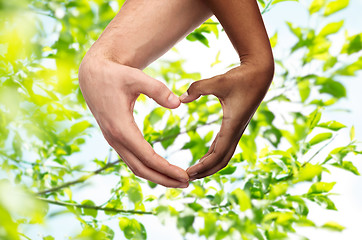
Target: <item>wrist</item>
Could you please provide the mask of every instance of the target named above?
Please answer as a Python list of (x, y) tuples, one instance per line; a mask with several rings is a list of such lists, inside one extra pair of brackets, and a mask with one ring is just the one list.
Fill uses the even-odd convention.
[(123, 60), (118, 56), (126, 56), (126, 54), (119, 54), (119, 49), (116, 48), (117, 45), (108, 40), (98, 39), (91, 47), (88, 51), (85, 56), (86, 59), (101, 60), (107, 60), (118, 63), (124, 65), (125, 65), (126, 61), (127, 60)]
[(94, 43), (88, 51), (85, 57), (86, 58), (106, 60), (117, 63), (123, 65), (134, 67), (138, 67), (138, 60), (136, 55), (133, 50), (132, 52), (128, 42), (120, 42), (119, 38), (122, 39), (122, 35), (119, 34), (123, 31), (117, 30), (117, 27), (110, 24), (104, 31), (100, 36)]
[(240, 57), (240, 66), (244, 66), (249, 69), (254, 73), (258, 73), (264, 77), (259, 77), (259, 80), (265, 82), (263, 83), (271, 82), (273, 78), (274, 74), (275, 67), (274, 60), (273, 56), (271, 52), (262, 52), (255, 54), (251, 54), (245, 55)]

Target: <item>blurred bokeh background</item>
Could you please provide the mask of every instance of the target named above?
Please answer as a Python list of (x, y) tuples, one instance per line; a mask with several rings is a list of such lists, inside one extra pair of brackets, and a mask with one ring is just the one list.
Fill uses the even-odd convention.
[[(359, 239), (362, 210), (362, 192), (358, 189), (362, 181), (358, 173), (362, 169), (361, 148), (362, 130), (361, 91), (362, 47), (361, 2), (357, 0), (258, 1), (270, 37), (276, 62), (276, 72), (273, 85), (241, 140), (238, 148), (228, 167), (211, 177), (193, 182), (186, 190), (167, 189), (135, 177), (104, 139), (94, 119), (87, 108), (78, 86), (77, 72), (81, 59), (122, 5), (124, 1), (42, 0), (0, 1), (0, 239), (284, 239)], [(208, 96), (172, 111), (161, 108), (142, 95), (136, 104), (135, 113), (136, 122), (156, 151), (173, 163), (186, 168), (205, 154), (219, 128), (222, 115), (221, 107), (216, 98)], [(163, 82), (177, 94), (182, 94), (193, 81), (223, 73), (238, 63), (238, 57), (216, 18), (211, 18), (144, 71)]]

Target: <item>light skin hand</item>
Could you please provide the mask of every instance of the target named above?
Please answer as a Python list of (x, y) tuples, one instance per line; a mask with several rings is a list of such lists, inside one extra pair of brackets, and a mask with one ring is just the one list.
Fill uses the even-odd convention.
[[(152, 98), (162, 106), (169, 108), (175, 108), (179, 106), (180, 102), (176, 96), (161, 82), (150, 77), (137, 69), (122, 65), (109, 61), (104, 61), (101, 69), (84, 68), (79, 72), (80, 86), (84, 97), (90, 109), (97, 121), (101, 129), (104, 136), (108, 142), (117, 152), (133, 172), (137, 176), (144, 178), (156, 183), (166, 185), (170, 187), (187, 187), (188, 176), (184, 170), (176, 166), (169, 164), (168, 161), (158, 155), (143, 137), (134, 120), (133, 115), (133, 110), (136, 99), (142, 93)], [(95, 65), (90, 63), (84, 63), (88, 66)], [(100, 64), (99, 59), (96, 64)]]
[(183, 38), (213, 14), (201, 0), (159, 0), (155, 1), (133, 0), (127, 0), (117, 15), (111, 22), (83, 59), (79, 69), (79, 82), (81, 91), (88, 106), (97, 121), (106, 140), (117, 152), (135, 175), (167, 187), (187, 187), (189, 177), (185, 170), (173, 165), (157, 154), (143, 137), (133, 118), (133, 110), (136, 99), (142, 93), (153, 99), (159, 104), (167, 108), (177, 108), (180, 104), (180, 100), (161, 82), (146, 75), (141, 70), (163, 54), (178, 41)]
[(256, 1), (244, 0), (230, 0), (226, 1), (214, 0), (204, 0), (205, 4), (211, 9), (222, 25), (238, 54), (241, 62), (240, 66), (233, 69), (224, 74), (208, 79), (196, 81), (190, 87), (186, 93), (179, 97), (184, 104), (193, 101), (202, 95), (215, 95), (219, 100), (222, 106), (223, 112), (223, 120), (220, 130), (207, 153), (202, 157), (198, 163), (187, 169), (191, 181), (211, 175), (226, 167), (232, 156), (245, 129), (260, 103), (264, 97), (269, 87), (274, 75), (274, 61), (268, 37)]

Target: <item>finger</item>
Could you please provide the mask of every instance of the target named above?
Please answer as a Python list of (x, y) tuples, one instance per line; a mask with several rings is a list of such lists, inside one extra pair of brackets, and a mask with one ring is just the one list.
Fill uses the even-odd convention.
[[(214, 140), (208, 151), (199, 161), (205, 158), (210, 155), (213, 151), (219, 134), (218, 133)], [(192, 169), (192, 166), (188, 168), (187, 167), (186, 172), (188, 172), (191, 167)]]
[(189, 183), (187, 182), (181, 182), (174, 179), (166, 176), (146, 166), (132, 153), (126, 149), (121, 146), (119, 146), (120, 152), (117, 151), (119, 155), (120, 155), (122, 159), (136, 176), (143, 178), (166, 187), (179, 188), (184, 188), (188, 187)]
[(167, 108), (172, 109), (177, 108), (180, 104), (181, 103), (178, 97), (164, 84), (158, 80), (155, 79), (147, 75), (141, 71), (138, 71), (140, 72), (136, 73), (140, 75), (136, 77), (140, 82), (138, 85), (138, 92), (142, 93), (146, 95), (154, 100), (160, 105)]
[(197, 175), (201, 173), (205, 172), (211, 169), (220, 164), (225, 157), (230, 151), (234, 152), (241, 135), (239, 127), (237, 121), (233, 121), (229, 118), (224, 118), (222, 123), (218, 137), (215, 142), (214, 148), (210, 154), (201, 158), (200, 162), (191, 167), (187, 171), (188, 175), (192, 178)]
[(220, 83), (220, 76), (216, 76), (211, 78), (197, 81), (192, 83), (189, 88), (185, 93), (180, 96), (180, 99), (182, 103), (188, 103), (193, 101), (200, 97), (202, 95), (208, 95), (213, 94), (218, 97), (218, 83)]
[(142, 134), (138, 128), (133, 118), (133, 115), (129, 112), (125, 112), (122, 114), (123, 126), (118, 129), (113, 129), (112, 134), (112, 138), (115, 139), (115, 142), (134, 154), (136, 158), (137, 158), (146, 166), (170, 178), (172, 178), (182, 182), (187, 182), (189, 178), (185, 170), (177, 166), (170, 164), (167, 160), (160, 156), (155, 152), (151, 146), (144, 138)]
[(224, 159), (219, 162), (221, 163), (219, 163), (213, 167), (203, 172), (197, 174), (191, 177), (189, 181), (193, 181), (194, 180), (203, 178), (214, 174), (226, 167), (228, 164), (235, 151), (236, 146), (232, 148), (230, 148), (229, 152), (225, 155)]

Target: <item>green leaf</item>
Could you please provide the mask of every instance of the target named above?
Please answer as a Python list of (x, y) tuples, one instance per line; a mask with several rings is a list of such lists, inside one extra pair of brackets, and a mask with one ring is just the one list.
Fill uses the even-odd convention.
[(143, 224), (134, 219), (129, 219), (125, 217), (121, 217), (119, 220), (119, 225), (120, 229), (124, 232), (124, 236), (128, 239), (135, 239), (146, 240), (147, 238), (147, 234), (145, 228)]
[(329, 199), (328, 195), (322, 194), (304, 194), (306, 195), (302, 195), (305, 197), (321, 206), (327, 208), (325, 209), (333, 210), (337, 211), (337, 207), (336, 209), (334, 202), (330, 199)]
[(276, 45), (278, 41), (278, 32), (274, 32), (276, 33), (270, 38), (270, 43), (272, 48), (274, 48)]
[(294, 220), (294, 216), (292, 212), (273, 212), (266, 214), (263, 220), (265, 222), (272, 221), (270, 220), (275, 220), (276, 223), (279, 224), (283, 225), (289, 222), (291, 222), (291, 220)]
[(194, 222), (195, 218), (195, 216), (189, 215), (190, 216), (178, 217), (177, 220), (177, 226), (180, 230), (181, 228), (181, 233), (184, 234), (188, 232), (192, 231), (193, 227), (192, 226)]
[(102, 231), (105, 235), (107, 240), (109, 240), (107, 239), (113, 240), (114, 238), (115, 233), (114, 232), (111, 228), (106, 225), (102, 225), (100, 229), (100, 231)]
[(328, 221), (330, 222), (326, 222), (322, 227), (322, 228), (326, 228), (326, 229), (335, 231), (339, 231), (339, 232), (344, 230), (345, 228), (345, 227), (333, 221)]
[(313, 184), (312, 185), (307, 193), (309, 194), (313, 194), (326, 193), (330, 191), (336, 183), (336, 182), (329, 183), (323, 182), (318, 182)]
[(270, 129), (265, 130), (263, 134), (263, 137), (271, 142), (274, 147), (278, 147), (279, 144), (282, 138), (282, 134), (280, 130), (272, 125), (271, 125)]
[[(84, 215), (93, 216), (91, 217), (96, 218), (97, 216), (98, 211), (95, 209), (91, 209), (83, 208), (83, 213)], [(82, 205), (95, 206), (94, 202), (90, 200), (85, 200), (81, 202)]]
[[(348, 76), (355, 76), (357, 71), (358, 71), (362, 70), (362, 57), (359, 58), (359, 59), (351, 64), (345, 66), (340, 69), (339, 68), (336, 72), (337, 75)], [(362, 41), (361, 43), (361, 50), (362, 48)]]
[(89, 127), (92, 126), (91, 123), (85, 120), (85, 121), (78, 122), (72, 125), (69, 131), (66, 135), (67, 139), (70, 140), (75, 137), (79, 135)]
[(334, 120), (326, 122), (325, 123), (321, 123), (317, 125), (318, 127), (325, 128), (335, 131), (337, 131), (341, 129), (347, 127), (341, 123)]
[(349, 5), (349, 0), (334, 0), (336, 1), (332, 1), (327, 4), (324, 12), (324, 16), (328, 16), (341, 10), (345, 8)]
[(141, 186), (132, 186), (128, 189), (127, 194), (129, 198), (133, 203), (137, 203), (141, 202), (143, 198), (142, 191), (140, 187)]
[(218, 174), (223, 175), (228, 175), (232, 174), (236, 171), (237, 167), (235, 166), (229, 165), (227, 166), (218, 172)]
[(342, 21), (329, 23), (320, 31), (319, 36), (324, 37), (338, 32), (344, 24), (344, 20), (340, 20)]
[(204, 138), (204, 142), (207, 143), (212, 139), (213, 135), (213, 131), (211, 131), (207, 133)]
[(165, 195), (167, 199), (172, 199), (170, 200), (174, 199), (182, 193), (182, 190), (178, 189), (170, 188), (171, 189), (167, 189)]
[(311, 15), (321, 10), (321, 8), (325, 5), (326, 1), (327, 0), (313, 0), (310, 6), (309, 7), (309, 14)]
[(331, 68), (335, 66), (335, 65), (338, 61), (338, 58), (336, 57), (330, 56), (325, 62), (323, 66), (323, 71), (326, 71)]
[[(180, 127), (177, 125), (176, 125), (170, 129), (166, 129), (163, 134), (163, 136), (166, 138), (161, 141), (161, 145), (162, 145), (164, 149), (166, 149), (173, 144), (175, 140), (180, 132)], [(167, 125), (170, 126), (170, 124), (168, 121)]]
[[(358, 34), (348, 37), (347, 40), (343, 46), (341, 53), (346, 53), (349, 55), (356, 53), (362, 50), (362, 33), (361, 33), (359, 34)], [(360, 57), (359, 61), (357, 61), (355, 65), (357, 65), (358, 69), (361, 69), (361, 60), (362, 58)]]
[(300, 217), (299, 219), (298, 217), (297, 224), (298, 226), (309, 227), (314, 227), (317, 225), (312, 221), (310, 220), (305, 217)]
[(186, 38), (187, 40), (192, 41), (198, 41), (205, 45), (205, 46), (209, 47), (209, 42), (207, 38), (201, 33), (199, 32), (193, 32), (189, 34)]
[(308, 115), (308, 119), (310, 131), (311, 129), (312, 131), (319, 122), (321, 118), (321, 113), (319, 109), (317, 109), (319, 108), (315, 109), (312, 113)]
[(344, 86), (344, 85), (339, 82), (330, 79), (323, 84), (322, 83), (322, 88), (318, 91), (321, 93), (326, 93), (337, 98), (347, 97), (346, 96), (346, 90)]
[(213, 32), (217, 39), (219, 36), (219, 31), (217, 27), (219, 24), (219, 23), (214, 21), (210, 18), (207, 20), (206, 20), (202, 26), (202, 28), (206, 27), (208, 33), (208, 31), (209, 31)]
[(299, 81), (297, 85), (298, 87), (301, 99), (302, 102), (306, 102), (305, 101), (309, 96), (311, 91), (310, 86), (310, 82), (308, 80), (304, 80), (300, 82)]
[(303, 35), (302, 32), (302, 31), (300, 27), (296, 27), (295, 25), (290, 22), (286, 22), (288, 26), (290, 31), (297, 37), (299, 38), (297, 39), (301, 39)]
[(193, 202), (194, 203), (189, 203), (188, 206), (196, 212), (197, 212), (203, 209), (204, 207), (201, 205), (197, 203)]
[(125, 217), (121, 217), (119, 220), (119, 226), (122, 231), (124, 231), (125, 228), (129, 225), (130, 219), (129, 219)]
[(222, 62), (220, 61), (219, 56), (220, 58), (220, 51), (218, 51), (217, 56), (216, 54), (215, 60), (212, 64), (211, 62), (211, 67), (212, 67)]
[(271, 187), (271, 190), (269, 195), (270, 197), (270, 199), (275, 199), (280, 196), (285, 194), (288, 189), (289, 185), (286, 183), (279, 183)]
[(327, 195), (316, 195), (315, 199), (315, 203), (316, 202), (320, 205), (325, 207), (326, 209), (333, 210), (337, 211), (337, 207), (336, 209), (334, 202), (332, 200), (331, 201)]
[(150, 188), (152, 188), (152, 189), (156, 187), (157, 185), (157, 184), (150, 181), (147, 181)]
[(274, 5), (281, 2), (290, 1), (297, 1), (297, 2), (300, 0), (272, 0), (272, 5)]
[(305, 181), (310, 181), (315, 177), (321, 174), (322, 170), (322, 167), (319, 165), (315, 165), (308, 163), (305, 166), (300, 169), (293, 182), (295, 183)]
[(159, 107), (157, 108), (156, 108), (150, 113), (148, 118), (150, 123), (153, 125), (162, 119), (162, 118), (165, 113), (166, 109)]
[(352, 142), (355, 138), (355, 129), (353, 125), (350, 130), (350, 139)]
[(251, 202), (249, 196), (246, 194), (247, 193), (239, 188), (238, 188), (231, 192), (231, 196), (234, 200), (240, 207), (240, 211), (245, 211), (251, 208), (252, 207)]
[(263, 0), (258, 0), (258, 1), (264, 9), (265, 6), (265, 1)]
[(342, 164), (335, 163), (331, 165), (334, 165), (332, 166), (338, 167), (351, 172), (356, 175), (359, 176), (360, 174), (358, 170), (353, 164), (352, 162), (348, 161), (343, 161)]
[(204, 228), (202, 229), (200, 229), (200, 235), (204, 235), (208, 240), (217, 230), (216, 225), (216, 221), (218, 220), (217, 216), (215, 212), (203, 212), (199, 214), (204, 218)]
[[(109, 201), (105, 207), (107, 208), (116, 209), (123, 209), (122, 202), (118, 199), (113, 199)], [(116, 215), (117, 213), (113, 211), (105, 211), (105, 214), (108, 215)]]
[(54, 240), (54, 237), (49, 235), (44, 237), (43, 236), (43, 240)]
[(309, 142), (310, 145), (314, 145), (327, 140), (333, 137), (333, 134), (331, 133), (322, 133), (318, 134), (312, 138)]

